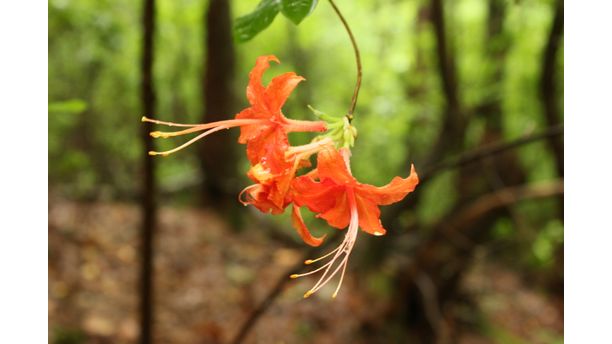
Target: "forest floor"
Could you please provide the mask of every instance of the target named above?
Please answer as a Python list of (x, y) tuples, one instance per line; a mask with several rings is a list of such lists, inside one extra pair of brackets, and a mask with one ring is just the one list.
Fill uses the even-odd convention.
[[(224, 343), (233, 337), (239, 326), (265, 296), (284, 272), (302, 258), (303, 250), (288, 247), (271, 239), (260, 230), (245, 230), (237, 234), (214, 213), (206, 210), (162, 208), (155, 247), (155, 277), (156, 343)], [(138, 335), (137, 300), (139, 209), (133, 204), (107, 203), (77, 203), (59, 199), (50, 199), (49, 218), (49, 338), (52, 343), (136, 343)], [(303, 301), (302, 294), (312, 286), (313, 279), (292, 280), (249, 335), (247, 343), (360, 343), (359, 338), (354, 338), (362, 323), (377, 316), (378, 307), (358, 284), (353, 274), (347, 273), (341, 293), (333, 301), (329, 296), (333, 288)], [(492, 336), (508, 343), (549, 343), (562, 338), (563, 320), (558, 308), (542, 293), (531, 288), (516, 273), (498, 266), (484, 263), (472, 268), (463, 283), (464, 291), (476, 297), (478, 308), (486, 322), (479, 331), (466, 332), (457, 342), (464, 343), (490, 343)]]

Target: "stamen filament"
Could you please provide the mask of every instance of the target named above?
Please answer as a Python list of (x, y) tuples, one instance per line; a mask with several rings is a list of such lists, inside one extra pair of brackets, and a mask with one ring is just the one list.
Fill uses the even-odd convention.
[(345, 261), (343, 265), (343, 267), (341, 275), (340, 280), (336, 289), (332, 296), (332, 298), (336, 298), (337, 295), (339, 291), (343, 281), (343, 277), (344, 277), (348, 261)]
[[(315, 286), (309, 290), (313, 293), (317, 292), (319, 290), (331, 280), (338, 272), (342, 266), (346, 264), (349, 256), (347, 253), (337, 267), (323, 282), (319, 281)], [(328, 270), (332, 267), (331, 266), (327, 268), (329, 269)], [(322, 278), (324, 277), (323, 275)]]
[(315, 259), (309, 259), (304, 262), (304, 264), (309, 265), (316, 262), (326, 258), (331, 255), (339, 249), (340, 249), (340, 245), (333, 250), (329, 252), (323, 256), (320, 257)]
[(192, 126), (188, 129), (173, 132), (169, 132), (155, 131), (150, 133), (150, 135), (156, 138), (165, 138), (183, 135), (215, 127), (222, 126), (229, 128), (238, 126), (259, 124), (267, 120), (255, 119), (242, 119), (238, 120), (234, 119), (235, 120), (227, 120), (208, 123), (204, 124), (200, 124)]
[[(317, 290), (321, 283), (327, 276), (334, 262), (345, 252), (344, 249), (346, 246), (347, 240), (347, 236), (351, 233), (347, 233), (344, 240), (339, 247), (340, 248), (338, 251), (330, 261), (330, 262), (326, 264), (327, 268), (325, 270), (323, 274), (317, 282), (314, 287), (312, 287), (309, 291), (313, 293)], [(332, 275), (329, 277), (333, 277), (333, 273)]]
[(225, 126), (221, 126), (208, 130), (192, 139), (182, 145), (171, 150), (160, 152), (155, 151), (151, 151), (150, 150), (149, 155), (155, 156), (153, 155), (159, 155), (166, 156), (173, 153), (183, 149), (184, 148), (205, 137), (213, 133), (224, 129), (228, 129), (229, 128)]
[(141, 119), (142, 122), (147, 122), (162, 125), (172, 126), (183, 127), (193, 127), (201, 125), (202, 124), (185, 124), (170, 122), (162, 121), (154, 119), (149, 118), (145, 116), (144, 115)]
[(314, 270), (306, 273), (298, 274), (293, 274), (289, 277), (292, 278), (297, 278), (310, 275), (315, 273), (321, 270), (326, 267), (332, 263), (332, 261), (329, 262)]
[[(318, 291), (325, 285), (342, 269), (339, 282), (332, 296), (335, 299), (341, 287), (348, 263), (349, 257), (355, 243), (358, 232), (359, 224), (359, 219), (354, 191), (352, 187), (347, 187), (346, 192), (350, 209), (351, 216), (348, 230), (342, 243), (336, 249), (321, 257), (314, 260), (306, 260), (306, 264), (315, 262), (328, 257), (335, 252), (334, 257), (327, 263), (317, 269), (307, 273), (296, 275), (298, 274), (291, 275), (291, 278), (297, 278), (315, 273), (325, 268), (324, 273), (313, 287), (304, 294), (305, 299), (306, 298)], [(335, 264), (342, 255), (344, 255), (337, 266)], [(336, 266), (334, 270), (330, 274), (331, 268)]]

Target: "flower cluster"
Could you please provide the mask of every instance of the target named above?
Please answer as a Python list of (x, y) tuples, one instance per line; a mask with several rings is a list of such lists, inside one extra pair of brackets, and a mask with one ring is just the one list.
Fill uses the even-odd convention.
[[(348, 228), (345, 238), (339, 246), (324, 256), (306, 261), (307, 265), (327, 259), (327, 263), (308, 273), (292, 275), (291, 279), (324, 271), (315, 286), (306, 292), (304, 297), (310, 296), (326, 284), (341, 270), (340, 280), (333, 295), (335, 297), (340, 289), (350, 254), (355, 243), (359, 227), (367, 233), (378, 236), (387, 233), (380, 221), (380, 206), (398, 202), (415, 189), (419, 181), (413, 165), (407, 178), (395, 177), (387, 186), (379, 187), (360, 183), (352, 176), (350, 166), (350, 150), (356, 135), (356, 130), (345, 117), (339, 119), (314, 111), (324, 121), (302, 121), (290, 119), (284, 116), (281, 109), (294, 88), (305, 78), (290, 72), (274, 77), (268, 85), (264, 86), (261, 81), (262, 75), (269, 67), (270, 60), (279, 63), (278, 58), (271, 56), (260, 56), (251, 72), (246, 93), (250, 106), (236, 115), (235, 119), (203, 124), (183, 124), (161, 121), (143, 117), (143, 121), (163, 125), (181, 127), (186, 129), (172, 132), (153, 131), (151, 135), (157, 138), (165, 138), (194, 133), (200, 134), (184, 144), (172, 150), (161, 152), (150, 152), (151, 155), (168, 155), (184, 148), (212, 133), (229, 128), (240, 127), (239, 143), (246, 144), (246, 154), (251, 166), (246, 175), (255, 183), (241, 191), (239, 199), (244, 205), (251, 205), (265, 213), (279, 214), (292, 204), (292, 223), (303, 241), (312, 246), (320, 246), (325, 237), (315, 237), (309, 231), (301, 215), (301, 208), (305, 207), (327, 222), (331, 226), (340, 229)], [(288, 137), (289, 132), (322, 132), (328, 133), (315, 138), (311, 143), (300, 146), (291, 146)], [(310, 167), (310, 157), (317, 155), (317, 167), (300, 176), (295, 175), (299, 169)]]

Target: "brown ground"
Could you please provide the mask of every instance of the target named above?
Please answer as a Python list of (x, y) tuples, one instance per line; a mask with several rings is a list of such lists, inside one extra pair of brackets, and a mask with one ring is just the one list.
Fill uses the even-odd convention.
[[(230, 339), (242, 322), (286, 269), (301, 259), (302, 250), (284, 247), (255, 228), (235, 234), (213, 213), (199, 210), (162, 208), (155, 256), (157, 317), (155, 336), (157, 343), (222, 343)], [(138, 334), (137, 319), (137, 292), (139, 211), (135, 205), (111, 203), (82, 204), (54, 199), (49, 210), (49, 312), (50, 338), (84, 337), (86, 343), (136, 343)], [(329, 298), (334, 288), (324, 289), (318, 295), (303, 301), (302, 295), (313, 283), (313, 279), (293, 280), (249, 335), (248, 343), (354, 343), (360, 341), (351, 335), (356, 333), (362, 319), (375, 317), (377, 308), (365, 292), (356, 286), (355, 275), (348, 273), (343, 288), (336, 300)], [(465, 280), (465, 291), (477, 296), (478, 304), (488, 320), (482, 333), (466, 335), (460, 340), (464, 343), (488, 343), (490, 335), (504, 342), (549, 343), (562, 334), (562, 320), (556, 308), (541, 294), (531, 289), (513, 273), (487, 265), (475, 267)]]

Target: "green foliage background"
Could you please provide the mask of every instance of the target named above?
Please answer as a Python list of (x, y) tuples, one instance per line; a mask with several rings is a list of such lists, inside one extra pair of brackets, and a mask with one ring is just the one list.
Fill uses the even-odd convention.
[[(75, 199), (135, 199), (139, 186), (140, 138), (139, 72), (141, 31), (139, 2), (104, 0), (49, 0), (49, 179), (51, 192)], [(433, 30), (430, 22), (419, 22), (419, 11), (424, 1), (365, 1), (338, 3), (351, 24), (361, 49), (364, 67), (363, 83), (354, 123), (360, 129), (353, 155), (353, 173), (364, 182), (381, 185), (396, 175), (407, 176), (411, 161), (419, 168), (439, 132), (444, 100), (438, 71)], [(490, 99), (501, 99), (504, 137), (509, 140), (545, 127), (543, 112), (538, 96), (541, 58), (553, 15), (552, 2), (547, 0), (508, 1), (504, 37), (509, 48), (506, 59), (500, 62), (487, 56), (487, 49), (500, 42), (488, 41), (486, 35), (487, 2), (482, 0), (445, 1), (448, 31), (452, 34), (457, 62), (461, 105), (469, 111)], [(355, 79), (354, 57), (346, 34), (328, 3), (324, 1), (297, 27), (284, 18), (275, 20), (270, 27), (248, 42), (236, 45), (237, 69), (234, 84), (241, 106), (247, 104), (244, 94), (249, 71), (258, 55), (276, 54), (282, 62), (267, 73), (266, 78), (287, 71), (295, 71), (307, 78), (296, 90), (285, 107), (285, 114), (294, 118), (311, 118), (307, 103), (329, 114), (343, 115), (349, 105)], [(158, 0), (155, 67), (155, 79), (158, 96), (158, 114), (147, 114), (159, 119), (183, 122), (199, 122), (203, 108), (201, 86), (204, 50), (203, 26), (206, 2), (191, 0)], [(553, 244), (562, 240), (562, 223), (545, 215), (554, 212), (555, 203), (534, 206), (528, 202), (517, 209), (532, 225), (545, 228), (533, 242), (533, 261), (542, 265), (551, 264)], [(417, 216), (426, 223), (434, 221), (456, 204), (455, 173), (447, 172), (431, 181), (417, 210)], [(158, 178), (163, 190), (181, 182), (197, 179), (199, 172), (195, 149), (191, 148), (168, 159), (160, 160)], [(556, 178), (552, 155), (543, 142), (518, 149), (520, 161), (531, 182)], [(471, 116), (465, 145), (475, 147), (482, 141), (485, 116), (497, 115), (485, 112)], [(252, 11), (256, 3), (247, 1), (232, 1), (234, 19)], [(491, 85), (490, 71), (501, 62), (504, 78)], [(502, 236), (512, 232), (507, 223), (500, 223), (495, 230)], [(196, 190), (182, 190), (183, 199), (192, 200)], [(558, 75), (563, 76), (562, 51), (557, 63)], [(292, 136), (293, 143), (305, 142), (310, 136)], [(172, 142), (155, 142), (162, 148), (173, 146)]]

